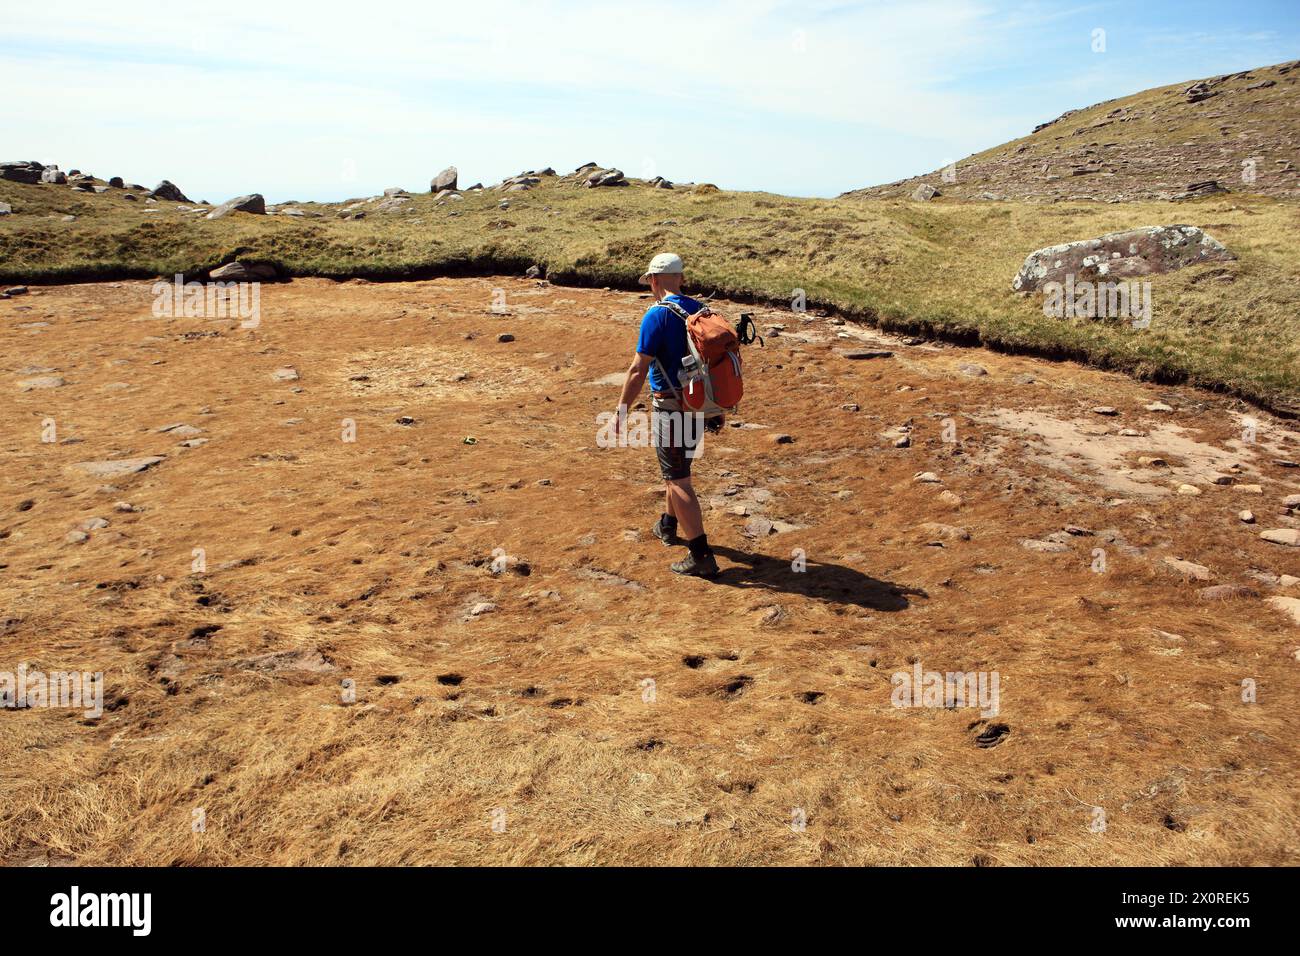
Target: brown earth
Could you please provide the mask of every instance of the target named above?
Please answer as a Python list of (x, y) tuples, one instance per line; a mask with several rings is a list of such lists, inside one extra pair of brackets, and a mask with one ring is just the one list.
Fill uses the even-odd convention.
[[(97, 719), (58, 709), (0, 710), (1, 861), (11, 863), (1296, 864), (1299, 628), (1269, 597), (1300, 597), (1300, 549), (1259, 539), (1259, 530), (1300, 527), (1282, 499), (1300, 490), (1300, 437), (1293, 425), (1204, 393), (1155, 387), (1079, 366), (885, 338), (823, 317), (758, 312), (761, 327), (786, 329), (748, 352), (749, 397), (734, 425), (708, 441), (695, 473), (724, 573), (714, 582), (676, 578), (666, 566), (676, 555), (648, 534), (662, 495), (649, 449), (596, 447), (596, 415), (612, 406), (645, 301), (637, 296), (506, 278), (377, 284), (310, 279), (262, 288), (262, 322), (152, 317), (149, 282), (49, 287), (1, 303), (6, 405), (0, 424), (0, 667), (104, 671), (109, 709)], [(891, 706), (891, 674), (924, 670), (998, 672), (1000, 712)], [(104, 480), (75, 467), (80, 461), (164, 456), (138, 474)], [(1218, 584), (1248, 585), (1247, 597), (1210, 601), (1197, 591)], [(742, 529), (757, 516), (789, 529), (753, 540)], [(64, 537), (97, 516), (109, 521), (79, 544)], [(850, 360), (848, 348), (892, 350), (892, 357)], [(492, 313), (493, 289), (505, 290), (506, 314)]]

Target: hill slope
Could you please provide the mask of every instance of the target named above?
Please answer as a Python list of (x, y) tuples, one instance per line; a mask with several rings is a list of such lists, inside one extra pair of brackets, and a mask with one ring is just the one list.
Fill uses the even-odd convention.
[[(1068, 112), (1034, 130), (1030, 135), (976, 154), (956, 163), (955, 181), (944, 181), (943, 170), (885, 185), (856, 190), (844, 195), (876, 198), (909, 197), (921, 182), (930, 184), (947, 197), (963, 199), (1000, 198), (1035, 201), (1090, 199), (1110, 201), (1171, 200), (1187, 194), (1191, 185), (1215, 180), (1228, 191), (1292, 198), (1300, 197), (1300, 60), (1279, 65), (1163, 87)], [(1253, 183), (1243, 180), (1243, 164), (1253, 161)]]

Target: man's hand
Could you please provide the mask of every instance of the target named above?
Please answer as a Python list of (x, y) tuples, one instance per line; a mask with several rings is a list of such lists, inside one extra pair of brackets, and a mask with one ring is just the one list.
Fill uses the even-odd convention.
[(629, 367), (620, 397), (618, 406), (622, 413), (618, 415), (615, 430), (616, 437), (623, 427), (627, 411), (636, 397), (640, 392), (654, 357), (637, 353)]
[(627, 405), (620, 405), (615, 411), (611, 422), (614, 437), (618, 438), (624, 429), (627, 412)]

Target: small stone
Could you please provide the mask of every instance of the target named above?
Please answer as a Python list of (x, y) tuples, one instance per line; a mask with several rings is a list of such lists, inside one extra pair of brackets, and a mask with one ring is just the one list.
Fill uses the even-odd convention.
[(1255, 589), (1248, 586), (1225, 584), (1198, 589), (1197, 594), (1199, 599), (1209, 601), (1216, 601), (1251, 598), (1259, 598), (1259, 592)]
[(284, 382), (299, 381), (299, 374), (294, 367), (288, 366), (277, 369), (273, 372), (271, 376), (275, 381)]
[(956, 507), (962, 505), (962, 499), (955, 493), (950, 490), (944, 490), (938, 495), (938, 499), (946, 504)]
[(842, 411), (851, 412), (856, 412), (860, 411), (860, 406), (855, 403), (845, 403), (840, 406)]
[(1031, 539), (1022, 539), (1019, 543), (1025, 549), (1041, 553), (1058, 553), (1067, 552), (1071, 550), (1068, 545), (1060, 542), (1046, 541)]
[(963, 374), (972, 377), (978, 377), (988, 375), (987, 369), (980, 365), (972, 363), (962, 363), (957, 366), (957, 370)]
[(1173, 407), (1165, 403), (1157, 401), (1145, 406), (1145, 410), (1152, 412), (1168, 413), (1174, 411)]
[(1241, 510), (1238, 515), (1240, 522), (1247, 524), (1255, 524), (1256, 518), (1253, 512), (1249, 510)]
[(910, 446), (911, 442), (910, 437), (906, 435), (896, 438), (893, 444), (895, 448), (906, 448)]
[(76, 530), (68, 532), (65, 536), (65, 541), (72, 544), (83, 543), (89, 539), (89, 535), (82, 531)]
[(1177, 494), (1187, 496), (1197, 496), (1202, 494), (1201, 490), (1196, 486), (1184, 483), (1185, 484), (1180, 484), (1176, 490)]
[(788, 434), (780, 433), (772, 435), (772, 439), (773, 443), (778, 444), (789, 444), (795, 441), (794, 437)]
[(472, 618), (493, 612), (497, 610), (497, 604), (490, 602), (478, 602), (470, 609), (469, 614)]
[(1117, 409), (1111, 406), (1096, 406), (1091, 409), (1092, 413), (1103, 416), (1114, 416), (1118, 415)]
[(1293, 460), (1285, 459), (1273, 459), (1271, 463), (1278, 467), (1290, 469), (1300, 468), (1300, 463)]
[(114, 504), (115, 510), (122, 513), (132, 513), (137, 511), (137, 508), (131, 503), (124, 501), (119, 501)]
[(760, 516), (752, 518), (747, 522), (741, 532), (750, 538), (758, 538), (765, 537), (773, 532), (774, 528), (772, 520)]
[(1167, 556), (1163, 560), (1164, 564), (1176, 572), (1185, 577), (1201, 581), (1209, 581), (1213, 576), (1207, 567), (1188, 561)]
[(27, 391), (51, 389), (64, 386), (66, 382), (62, 377), (56, 376), (39, 376), (18, 381), (18, 384), (22, 391), (27, 392)]
[(81, 522), (80, 529), (87, 532), (98, 530), (108, 527), (109, 523), (107, 519), (100, 517), (93, 517)]
[(918, 473), (914, 476), (914, 481), (920, 483), (941, 483), (941, 480), (935, 473), (926, 471)]
[(1300, 508), (1300, 494), (1287, 496), (1283, 501), (1283, 506), (1287, 508)]
[(497, 340), (500, 343), (507, 343), (515, 341), (515, 335), (508, 333), (502, 333), (498, 335)]

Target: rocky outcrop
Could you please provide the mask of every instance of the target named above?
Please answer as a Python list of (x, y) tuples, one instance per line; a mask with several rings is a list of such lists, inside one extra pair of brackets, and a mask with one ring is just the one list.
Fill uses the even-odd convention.
[(205, 218), (211, 220), (220, 219), (234, 212), (243, 212), (256, 215), (263, 215), (267, 212), (264, 197), (260, 194), (250, 194), (231, 199), (212, 210)]
[(40, 182), (45, 167), (38, 162), (13, 161), (0, 163), (0, 179), (27, 184), (34, 184)]
[(431, 182), (430, 192), (435, 194), (448, 190), (456, 191), (458, 179), (458, 169), (454, 166), (450, 166), (442, 171), (433, 178)]
[(1220, 243), (1196, 227), (1187, 224), (1147, 227), (1044, 248), (1030, 254), (1013, 280), (1012, 288), (1018, 291), (1036, 291), (1051, 282), (1064, 283), (1069, 275), (1076, 282), (1129, 278), (1165, 273), (1203, 262), (1235, 260), (1234, 256)]
[(180, 202), (191, 202), (172, 182), (164, 179), (152, 190), (147, 195), (148, 198), (160, 199), (169, 201)]
[(598, 169), (590, 172), (584, 180), (583, 185), (588, 188), (607, 187), (628, 186), (622, 171), (617, 169), (602, 170)]

